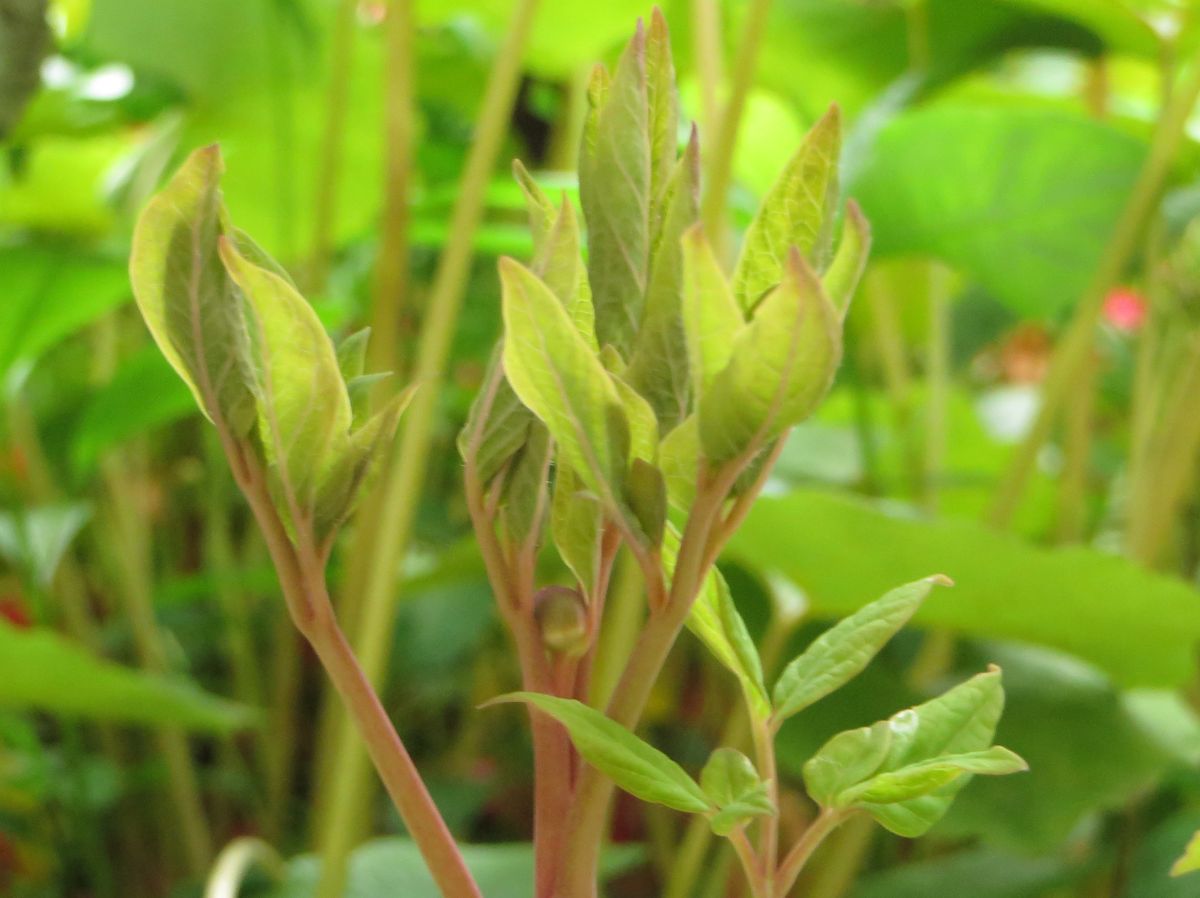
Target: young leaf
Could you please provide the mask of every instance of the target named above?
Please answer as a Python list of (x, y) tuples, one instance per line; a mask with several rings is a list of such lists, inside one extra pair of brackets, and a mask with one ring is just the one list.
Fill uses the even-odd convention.
[(699, 420), (697, 414), (692, 414), (665, 436), (659, 447), (659, 463), (667, 485), (670, 504), (685, 513), (691, 506), (696, 494), (700, 455)]
[[(927, 703), (903, 711), (872, 727), (840, 734), (829, 741), (804, 767), (804, 779), (811, 796), (825, 807), (856, 806), (868, 811), (884, 827), (907, 838), (922, 835), (941, 818), (969, 778), (940, 769), (933, 773), (923, 765), (951, 756), (967, 756), (986, 752), (991, 747), (1004, 699), (999, 669), (993, 667)], [(858, 785), (883, 774), (895, 774), (914, 766), (909, 789), (944, 778), (928, 791), (910, 798), (898, 798), (906, 774), (881, 780), (877, 795), (889, 798), (886, 802), (865, 800), (851, 791)], [(1011, 772), (1024, 766), (1010, 754), (986, 755), (981, 765), (995, 763), (993, 772)]]
[(481, 388), (470, 408), (467, 420), (456, 442), (464, 461), (472, 454), (482, 483), (486, 486), (506, 463), (523, 446), (535, 417), (522, 403), (505, 377), (502, 361), (503, 348), (501, 343), (493, 351)]
[(509, 537), (514, 543), (522, 543), (536, 532), (540, 534), (549, 463), (552, 447), (547, 429), (539, 422), (534, 421), (531, 427), (525, 444), (514, 459), (510, 472), (506, 478), (500, 512), (503, 523)]
[(846, 207), (842, 238), (829, 268), (822, 277), (822, 284), (828, 297), (844, 320), (855, 292), (865, 270), (871, 242), (870, 226), (856, 202), (848, 201)]
[(651, 188), (651, 143), (648, 131), (649, 105), (646, 77), (646, 35), (641, 25), (625, 50), (610, 81), (602, 68), (597, 69), (589, 89), (590, 109), (579, 161), (580, 197), (588, 227), (588, 269), (594, 304), (597, 336), (600, 345), (612, 344), (627, 358), (641, 318), (649, 274)]
[(641, 458), (634, 458), (626, 482), (625, 494), (628, 506), (637, 520), (642, 532), (653, 546), (659, 546), (663, 539), (667, 514), (667, 504), (666, 485), (661, 471), (655, 466)]
[(658, 234), (666, 204), (662, 200), (675, 165), (677, 150), (678, 102), (670, 40), (666, 19), (657, 5), (652, 11), (645, 46), (645, 73), (647, 88), (647, 96), (652, 205), (651, 234)]
[(224, 167), (216, 145), (194, 151), (170, 181), (148, 204), (135, 227), (130, 260), (130, 277), (137, 305), (163, 355), (188, 385), (205, 415), (238, 436), (248, 432), (255, 419), (255, 400), (246, 382), (246, 333), (236, 289), (219, 257), (218, 240), (228, 232), (218, 186)]
[(553, 225), (556, 217), (555, 207), (539, 186), (520, 160), (513, 160), (513, 174), (525, 198), (530, 228), (536, 253), (543, 244)]
[(814, 272), (796, 249), (792, 249), (783, 282), (763, 299), (752, 321), (736, 335), (729, 364), (717, 374), (700, 403), (700, 435), (705, 457), (718, 464), (756, 447), (761, 448), (809, 415), (827, 391), (840, 360), (842, 344), (840, 317), (823, 292)]
[(719, 263), (701, 228), (698, 224), (684, 234), (681, 242), (684, 280), (682, 302), (682, 315), (694, 396), (700, 397), (706, 392), (714, 377), (727, 365), (732, 354), (734, 338), (744, 326), (744, 321)]
[(569, 467), (560, 464), (557, 469), (551, 511), (551, 533), (556, 547), (563, 561), (574, 574), (584, 595), (589, 601), (594, 598), (599, 574), (600, 544), (603, 521), (603, 510), (596, 496), (585, 491), (578, 477)]
[(338, 365), (344, 381), (348, 382), (363, 375), (369, 338), (371, 331), (370, 327), (365, 327), (349, 335), (338, 344), (336, 350)]
[(664, 430), (672, 428), (686, 416), (691, 405), (688, 349), (682, 313), (683, 273), (682, 236), (697, 220), (699, 205), (699, 154), (698, 141), (694, 130), (686, 151), (676, 166), (662, 200), (662, 221), (655, 238), (644, 312), (629, 372), (630, 381), (649, 401)]
[(719, 810), (709, 821), (713, 831), (719, 835), (727, 835), (752, 817), (775, 814), (775, 808), (770, 798), (767, 785), (759, 776), (752, 762), (742, 753), (730, 748), (720, 748), (713, 752), (701, 773), (700, 786)]
[(611, 778), (620, 788), (645, 801), (692, 813), (708, 813), (713, 810), (712, 804), (703, 790), (678, 764), (605, 715), (577, 701), (532, 692), (516, 692), (492, 700), (489, 704), (508, 702), (526, 702), (555, 719), (566, 728), (573, 744), (586, 761)]
[[(764, 683), (760, 658), (753, 641), (733, 601), (724, 579), (714, 567), (706, 579), (691, 609), (686, 624), (688, 628), (728, 670), (738, 678), (752, 713), (765, 719), (772, 712)], [(668, 526), (662, 546), (662, 561), (668, 577), (673, 576), (680, 543), (679, 533)]]
[(1005, 775), (1028, 770), (1028, 765), (1014, 752), (999, 746), (993, 746), (987, 750), (942, 756), (903, 767), (898, 770), (878, 774), (858, 785), (847, 790), (837, 798), (841, 807), (868, 804), (888, 804), (909, 801), (929, 794), (965, 775)]
[(837, 194), (837, 165), (840, 148), (840, 113), (835, 105), (813, 127), (767, 196), (747, 231), (733, 275), (734, 294), (741, 308), (750, 311), (763, 295), (784, 279), (787, 255), (792, 247), (797, 247), (816, 272), (824, 270), (827, 260), (829, 236)]
[(412, 385), (391, 399), (386, 405), (350, 434), (347, 440), (336, 439), (333, 445), (333, 453), (326, 471), (322, 474), (314, 505), (314, 528), (319, 539), (326, 537), (336, 529), (350, 513), (374, 463), (393, 438), (398, 421), (416, 391), (416, 385)]
[(283, 278), (244, 259), (227, 239), (220, 242), (220, 255), (245, 300), (245, 317), (250, 346), (250, 379), (258, 408), (259, 431), (266, 457), (278, 479), (278, 486), (292, 515), (306, 515), (312, 511), (319, 489), (333, 464), (342, 457), (352, 422), (352, 411), (333, 345), (309, 303)]
[(618, 492), (614, 485), (624, 482), (628, 434), (620, 431), (625, 422), (622, 401), (612, 380), (579, 333), (560, 302), (533, 273), (509, 258), (500, 261), (505, 329), (503, 364), (509, 382), (526, 407), (545, 423), (564, 460), (607, 505), (615, 507)]
[(893, 635), (910, 619), (935, 584), (951, 585), (945, 577), (930, 577), (895, 589), (846, 618), (820, 636), (783, 670), (773, 690), (776, 722), (781, 722), (839, 688), (862, 671)]
[(1183, 854), (1175, 862), (1171, 868), (1170, 875), (1176, 877), (1195, 872), (1200, 870), (1200, 831), (1197, 831), (1189, 841)]
[(550, 228), (539, 244), (535, 240), (535, 254), (532, 269), (563, 304), (580, 333), (591, 347), (596, 348), (594, 313), (587, 273), (581, 258), (579, 230), (575, 210), (564, 196), (562, 204), (556, 213)]

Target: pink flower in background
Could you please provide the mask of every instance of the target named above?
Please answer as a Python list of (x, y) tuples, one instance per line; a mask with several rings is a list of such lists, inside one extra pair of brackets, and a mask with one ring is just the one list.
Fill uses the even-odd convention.
[(1128, 333), (1136, 331), (1143, 325), (1147, 312), (1147, 301), (1141, 294), (1128, 287), (1119, 286), (1111, 289), (1104, 300), (1103, 313), (1106, 321), (1117, 330)]

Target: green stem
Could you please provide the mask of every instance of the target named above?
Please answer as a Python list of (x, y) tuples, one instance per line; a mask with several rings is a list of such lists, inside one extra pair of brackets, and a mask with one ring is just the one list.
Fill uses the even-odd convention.
[(337, 212), (337, 203), (348, 96), (356, 37), (357, 0), (339, 0), (335, 15), (330, 53), (330, 76), (327, 90), (325, 122), (319, 152), (314, 201), (314, 233), (306, 281), (310, 290), (318, 291), (324, 287), (331, 253)]
[(392, 0), (388, 5), (385, 29), (386, 46), (384, 127), (385, 162), (382, 222), (376, 264), (372, 311), (372, 371), (399, 371), (398, 350), (401, 306), (405, 303), (409, 273), (409, 196), (410, 172), (413, 163), (415, 14), (411, 0)]
[(804, 867), (815, 851), (829, 834), (847, 819), (847, 812), (824, 809), (806, 830), (800, 839), (788, 854), (779, 868), (776, 878), (780, 895), (785, 895), (791, 890)]
[(1076, 543), (1083, 539), (1087, 514), (1088, 482), (1095, 421), (1094, 413), (1098, 374), (1098, 360), (1094, 355), (1083, 367), (1073, 390), (1074, 399), (1066, 411), (1064, 438), (1064, 463), (1059, 479), (1059, 487), (1056, 534), (1058, 542), (1065, 544)]
[(351, 715), (386, 788), (437, 885), (446, 898), (482, 898), (456, 844), (363, 669), (337, 623), (324, 578), (323, 562), (293, 545), (275, 509), (264, 475), (247, 445), (225, 443), (232, 470), (264, 535), (292, 621), (314, 650)]
[(720, 35), (720, 9), (716, 0), (692, 0), (691, 5), (693, 44), (693, 55), (701, 88), (702, 127), (715, 135), (720, 116), (720, 105), (719, 88), (722, 80), (723, 58)]
[(727, 102), (719, 118), (714, 141), (708, 157), (707, 184), (702, 204), (702, 220), (719, 258), (723, 257), (727, 238), (727, 222), (726, 207), (732, 176), (732, 164), (740, 124), (747, 96), (752, 85), (757, 65), (760, 47), (766, 30), (771, 0), (751, 0), (742, 36), (734, 62), (732, 84)]
[[(521, 0), (495, 61), (482, 104), (480, 119), (462, 179), (449, 230), (451, 237), (440, 260), (429, 299), (429, 317), (422, 331), (413, 380), (421, 386), (403, 420), (402, 430), (384, 480), (372, 556), (369, 562), (354, 645), (369, 682), (380, 683), (384, 676), (397, 597), (395, 587), (399, 563), (408, 546), (424, 480), (436, 419), (439, 389), (462, 302), (473, 249), (473, 239), (482, 215), (487, 185), (505, 135), (519, 79), (522, 58), (538, 0)], [(338, 728), (331, 764), (323, 856), (328, 861), (347, 857), (354, 824), (360, 817), (366, 791), (366, 760), (348, 723)], [(341, 882), (324, 878), (317, 895), (328, 898), (341, 894)]]
[(1079, 373), (1093, 349), (1095, 329), (1100, 317), (1106, 292), (1123, 274), (1138, 248), (1141, 237), (1153, 212), (1177, 151), (1184, 137), (1187, 121), (1200, 93), (1200, 62), (1198, 58), (1184, 81), (1173, 91), (1155, 129), (1148, 155), (1095, 274), (1051, 360), (1036, 419), (1016, 451), (1000, 484), (988, 518), (995, 527), (1004, 528), (1009, 526), (1035, 468), (1039, 451), (1049, 437), (1059, 411), (1073, 391)]

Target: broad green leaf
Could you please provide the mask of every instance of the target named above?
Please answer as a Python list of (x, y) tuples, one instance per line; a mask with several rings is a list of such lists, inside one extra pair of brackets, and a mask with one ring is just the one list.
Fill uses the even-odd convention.
[(804, 255), (813, 269), (823, 271), (827, 264), (834, 207), (838, 196), (837, 165), (840, 148), (840, 113), (835, 105), (815, 124), (763, 202), (746, 233), (733, 276), (733, 292), (741, 308), (750, 311), (764, 294), (785, 279), (788, 254), (794, 246)]
[[(763, 679), (761, 661), (753, 641), (734, 603), (727, 584), (715, 566), (708, 574), (692, 606), (686, 624), (689, 630), (705, 645), (718, 661), (737, 677), (752, 712), (763, 719), (769, 716), (771, 709)], [(661, 551), (664, 568), (669, 578), (673, 576), (680, 544), (680, 536), (673, 528), (667, 527)]]
[(875, 257), (917, 254), (933, 255), (958, 268), (1021, 315), (1049, 318), (1071, 307), (1087, 287), (1143, 162), (1145, 145), (1109, 123), (1051, 110), (998, 106), (987, 108), (940, 105), (899, 115), (882, 130), (868, 162), (851, 187), (873, 225)]
[(844, 319), (866, 268), (871, 242), (870, 226), (856, 202), (848, 201), (846, 208), (842, 237), (829, 268), (822, 277), (822, 284), (827, 296)]
[(1068, 887), (1088, 873), (1088, 859), (1053, 852), (1042, 855), (1000, 851), (990, 848), (969, 848), (889, 867), (881, 871), (865, 875), (854, 889), (853, 898), (930, 898), (934, 896), (970, 896), (974, 898), (1041, 898)]
[(664, 430), (672, 428), (687, 415), (691, 404), (688, 347), (684, 329), (682, 303), (683, 285), (683, 234), (695, 224), (698, 215), (700, 165), (698, 140), (694, 130), (687, 149), (676, 165), (660, 201), (662, 220), (656, 228), (644, 311), (629, 372), (630, 381), (649, 401)]
[(585, 491), (577, 476), (569, 467), (559, 465), (556, 473), (551, 512), (551, 527), (552, 537), (561, 558), (574, 574), (585, 596), (589, 601), (594, 599), (599, 573), (600, 543), (603, 520), (603, 510), (596, 496)]
[[(1178, 580), (1147, 571), (1120, 557), (1082, 547), (1043, 549), (969, 521), (931, 520), (908, 514), (888, 514), (859, 499), (811, 491), (797, 491), (785, 496), (761, 498), (730, 544), (730, 554), (758, 570), (782, 573), (803, 590), (817, 616), (843, 615), (861, 608), (861, 596), (884, 593), (898, 579), (918, 578), (933, 570), (943, 570), (956, 581), (954, 592), (933, 595), (913, 618), (918, 625), (941, 627), (972, 636), (1010, 639), (1056, 648), (1092, 662), (1125, 686), (1174, 687), (1189, 681), (1195, 670), (1194, 647), (1200, 639), (1200, 602), (1194, 589)], [(819, 522), (819, 526), (796, 527), (797, 521)]]
[(164, 359), (157, 347), (147, 345), (144, 349), (122, 362), (113, 378), (88, 400), (75, 431), (71, 448), (72, 468), (79, 474), (89, 474), (102, 456), (111, 449), (132, 438), (195, 413), (196, 407), (192, 394)]
[(574, 745), (584, 759), (610, 778), (622, 789), (643, 800), (687, 812), (705, 814), (713, 810), (711, 802), (699, 785), (675, 762), (602, 713), (577, 701), (532, 692), (517, 692), (494, 699), (489, 704), (504, 702), (525, 702), (554, 718), (566, 728)]
[[(948, 770), (929, 770), (919, 765), (950, 756), (970, 756), (990, 749), (1005, 699), (998, 668), (974, 677), (933, 700), (900, 712), (874, 726), (837, 735), (804, 766), (805, 783), (812, 796), (826, 807), (861, 807), (892, 832), (908, 837), (920, 836), (942, 817), (967, 780)], [(887, 801), (866, 800), (854, 794), (854, 787), (884, 774), (894, 774), (913, 766), (910, 788), (925, 790), (913, 797), (899, 797), (905, 787), (904, 776), (885, 779), (876, 794)], [(1015, 757), (1008, 754), (977, 758), (965, 763), (976, 766), (994, 765), (997, 771), (1010, 772)]]
[(219, 185), (224, 166), (216, 145), (195, 151), (171, 180), (145, 207), (134, 231), (129, 274), (138, 306), (160, 350), (191, 389), (205, 415), (241, 436), (253, 425), (256, 403), (247, 382), (247, 337), (239, 296), (218, 252), (219, 241), (229, 230), (224, 218)]
[(820, 636), (798, 657), (787, 665), (776, 683), (773, 693), (775, 719), (780, 722), (831, 693), (862, 671), (895, 633), (908, 621), (936, 584), (951, 585), (945, 577), (930, 577), (895, 589), (846, 618)]
[(986, 750), (943, 756), (926, 761), (914, 763), (894, 771), (881, 773), (846, 791), (838, 799), (843, 806), (867, 803), (886, 804), (907, 801), (927, 795), (965, 775), (1004, 775), (1028, 770), (1028, 765), (1017, 755), (1004, 747), (994, 746)]
[(0, 706), (16, 710), (35, 709), (53, 713), (149, 724), (169, 724), (205, 731), (230, 732), (250, 726), (256, 718), (252, 710), (203, 693), (190, 684), (129, 669), (93, 656), (51, 631), (40, 629), (20, 630), (0, 619)]
[(719, 835), (726, 835), (755, 816), (768, 816), (775, 813), (775, 808), (770, 798), (767, 783), (761, 779), (752, 762), (742, 752), (729, 748), (719, 748), (713, 752), (701, 773), (700, 782), (702, 789), (719, 809), (709, 822), (713, 831)]
[(51, 246), (14, 244), (0, 248), (0, 269), (3, 273), (3, 299), (0, 303), (0, 377), (5, 376), (17, 360), (35, 360), (59, 342), (98, 318), (128, 301), (128, 272), (120, 259), (85, 252), (77, 248), (56, 248)]
[[(402, 838), (384, 838), (371, 841), (354, 850), (350, 857), (344, 898), (378, 898), (388, 894), (400, 898), (445, 898), (435, 884), (415, 843)], [(534, 891), (534, 859), (532, 846), (528, 844), (461, 844), (461, 852), (483, 894), (490, 898), (528, 898)], [(319, 856), (303, 855), (289, 861), (287, 877), (283, 883), (263, 893), (269, 898), (311, 898), (317, 892), (321, 863)], [(637, 845), (618, 845), (605, 848), (600, 860), (601, 876), (605, 880), (636, 867), (643, 859), (643, 849)]]
[[(332, 466), (342, 459), (352, 422), (352, 411), (334, 347), (311, 306), (289, 283), (275, 273), (255, 266), (238, 254), (230, 241), (221, 242), (221, 256), (245, 300), (246, 327), (249, 337), (250, 377), (257, 406), (259, 434), (267, 457), (275, 473), (286, 505), (293, 515), (310, 513)], [(374, 444), (376, 434), (370, 434), (364, 441)]]
[(380, 410), (350, 434), (347, 439), (335, 441), (327, 469), (322, 473), (314, 506), (314, 523), (318, 537), (324, 537), (333, 532), (352, 511), (355, 501), (376, 462), (393, 439), (398, 421), (416, 391), (415, 384), (395, 396)]
[(1189, 841), (1183, 853), (1171, 868), (1170, 875), (1176, 877), (1200, 871), (1200, 831), (1197, 831)]
[(668, 498), (673, 506), (686, 513), (694, 499), (697, 486), (700, 456), (699, 417), (694, 413), (664, 437), (659, 449), (659, 461), (668, 489)]
[(545, 423), (563, 458), (577, 473), (585, 485), (608, 505), (614, 508), (618, 493), (615, 485), (623, 482), (626, 463), (625, 413), (617, 387), (569, 318), (561, 303), (532, 272), (507, 257), (500, 262), (505, 330), (503, 365), (509, 382), (526, 407)]
[(641, 26), (623, 53), (611, 80), (598, 68), (589, 92), (590, 110), (583, 141), (579, 166), (580, 195), (588, 230), (588, 269), (595, 312), (597, 338), (600, 345), (612, 344), (627, 358), (640, 322), (648, 283), (652, 234), (650, 229), (651, 189), (651, 143), (648, 131), (649, 103), (646, 78), (646, 34)]
[(729, 363), (718, 373), (700, 403), (700, 435), (705, 457), (712, 463), (724, 462), (752, 449), (760, 449), (810, 414), (827, 391), (840, 360), (842, 343), (840, 317), (823, 292), (809, 264), (793, 249), (782, 283), (761, 302), (752, 321), (735, 336)]
[(693, 394), (697, 397), (703, 396), (714, 378), (728, 363), (733, 351), (733, 340), (744, 326), (743, 316), (733, 296), (723, 271), (701, 227), (697, 225), (686, 232), (682, 239), (683, 278), (682, 315)]
[(482, 484), (487, 485), (524, 443), (534, 419), (533, 414), (522, 404), (506, 378), (502, 363), (502, 344), (494, 348), (482, 385), (470, 408), (467, 420), (458, 438), (458, 449), (464, 459), (473, 453)]

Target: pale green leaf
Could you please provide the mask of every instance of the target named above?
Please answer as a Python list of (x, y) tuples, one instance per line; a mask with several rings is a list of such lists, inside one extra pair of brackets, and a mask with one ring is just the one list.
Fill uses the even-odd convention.
[(314, 524), (318, 537), (324, 537), (333, 531), (350, 513), (358, 496), (374, 465), (391, 442), (399, 419), (417, 389), (415, 384), (393, 397), (386, 405), (350, 434), (346, 441), (336, 440), (334, 454), (321, 478), (314, 506)]
[(901, 627), (908, 621), (936, 584), (950, 585), (945, 577), (930, 577), (895, 589), (846, 618), (817, 638), (802, 654), (787, 665), (776, 683), (773, 693), (776, 720), (780, 722), (838, 689), (861, 671)]
[(134, 231), (129, 272), (137, 305), (161, 351), (192, 391), (200, 407), (211, 420), (224, 423), (234, 434), (244, 434), (254, 423), (255, 401), (247, 382), (247, 338), (239, 297), (219, 255), (218, 242), (228, 232), (218, 187), (224, 167), (216, 145), (193, 152), (173, 178), (145, 207)]
[(587, 486), (610, 507), (616, 507), (617, 487), (624, 480), (628, 440), (623, 403), (611, 378), (582, 337), (560, 302), (533, 273), (509, 258), (500, 261), (505, 329), (503, 364), (509, 382), (526, 407), (545, 423), (563, 458)]
[(551, 510), (551, 533), (556, 547), (563, 561), (574, 574), (585, 596), (590, 600), (594, 599), (599, 576), (600, 543), (603, 521), (603, 510), (597, 497), (584, 490), (577, 476), (569, 467), (559, 464), (556, 475)]
[(822, 807), (835, 807), (839, 796), (848, 789), (872, 776), (883, 764), (890, 748), (892, 735), (889, 721), (881, 721), (872, 725), (842, 732), (829, 739), (803, 766), (804, 783), (810, 797)]
[(36, 506), (10, 512), (0, 510), (0, 556), (13, 568), (23, 573), (40, 589), (49, 590), (65, 554), (91, 516), (91, 510), (82, 502)]
[(709, 813), (712, 809), (712, 803), (698, 784), (675, 762), (602, 713), (577, 701), (531, 692), (516, 692), (495, 699), (490, 702), (525, 702), (554, 718), (566, 728), (573, 744), (585, 760), (614, 781), (620, 788), (645, 801), (692, 813)]
[(684, 285), (682, 299), (682, 315), (694, 396), (700, 397), (706, 392), (714, 377), (727, 365), (733, 350), (733, 341), (744, 325), (744, 321), (719, 262), (701, 227), (697, 225), (689, 230), (682, 239)]
[(965, 775), (1007, 775), (1028, 769), (1026, 763), (1012, 751), (998, 745), (985, 750), (942, 756), (926, 761), (914, 763), (894, 771), (883, 772), (844, 792), (838, 799), (840, 805), (846, 807), (862, 804), (888, 804), (907, 801), (927, 795)]
[(656, 6), (652, 11), (645, 46), (645, 72), (647, 91), (648, 125), (650, 159), (652, 212), (651, 217), (651, 232), (660, 243), (664, 236), (660, 231), (664, 220), (670, 216), (669, 203), (664, 201), (664, 195), (670, 192), (669, 182), (676, 164), (678, 119), (678, 102), (669, 32), (663, 12)]
[(686, 512), (694, 501), (697, 485), (700, 455), (699, 417), (694, 413), (665, 436), (659, 448), (659, 462), (666, 481), (670, 503), (676, 508)]
[(494, 349), (481, 387), (470, 408), (467, 420), (459, 435), (457, 445), (464, 460), (473, 455), (482, 484), (486, 486), (522, 446), (535, 419), (532, 413), (522, 404), (506, 378), (502, 363), (503, 348), (501, 343)]
[(1188, 843), (1183, 854), (1176, 860), (1170, 871), (1170, 875), (1176, 877), (1200, 871), (1200, 831), (1196, 831)]
[(715, 464), (763, 447), (809, 415), (827, 391), (842, 355), (841, 318), (828, 300), (809, 264), (793, 249), (784, 279), (760, 304), (752, 321), (735, 336), (729, 363), (718, 373), (700, 403), (700, 435), (705, 457)]
[(343, 380), (348, 383), (364, 374), (368, 344), (371, 331), (370, 327), (365, 327), (347, 336), (337, 345), (336, 354), (339, 367)]
[(548, 488), (548, 473), (552, 446), (548, 432), (544, 425), (535, 421), (530, 428), (525, 444), (514, 458), (505, 482), (500, 509), (501, 519), (507, 534), (514, 543), (519, 544), (541, 529), (545, 492)]
[(661, 199), (661, 222), (655, 234), (645, 305), (629, 373), (630, 381), (650, 402), (664, 430), (672, 428), (687, 415), (691, 404), (688, 349), (682, 312), (683, 276), (683, 235), (698, 218), (700, 165), (698, 140), (694, 130), (687, 149), (676, 165)]
[(848, 201), (846, 208), (842, 237), (832, 261), (822, 278), (824, 291), (841, 316), (845, 317), (866, 268), (871, 242), (870, 226), (856, 202)]
[(590, 109), (579, 162), (580, 195), (588, 230), (588, 269), (594, 304), (598, 344), (612, 344), (627, 357), (641, 320), (648, 280), (652, 234), (650, 229), (651, 189), (651, 150), (648, 130), (649, 102), (646, 79), (646, 35), (641, 26), (621, 57), (611, 80), (598, 68), (589, 91)]
[(837, 167), (840, 144), (840, 113), (835, 105), (815, 124), (767, 196), (747, 231), (733, 275), (733, 292), (742, 309), (750, 311), (764, 294), (784, 280), (787, 257), (792, 247), (799, 249), (814, 270), (823, 272), (827, 262), (829, 237), (838, 190)]
[(709, 821), (713, 831), (719, 835), (726, 835), (753, 817), (773, 815), (776, 809), (770, 798), (767, 783), (761, 779), (752, 762), (742, 752), (729, 748), (719, 748), (713, 752), (701, 773), (700, 786), (719, 810)]
[(188, 683), (129, 669), (96, 657), (47, 629), (21, 630), (0, 619), (0, 706), (17, 710), (36, 710), (108, 720), (153, 724), (169, 724), (198, 730), (230, 732), (253, 724), (255, 715), (252, 710), (204, 693)]
[(245, 321), (249, 337), (250, 377), (258, 412), (258, 425), (263, 447), (290, 515), (310, 515), (330, 468), (342, 456), (352, 423), (352, 410), (333, 344), (311, 306), (285, 279), (244, 259), (229, 241), (221, 241), (221, 256), (245, 300)]

